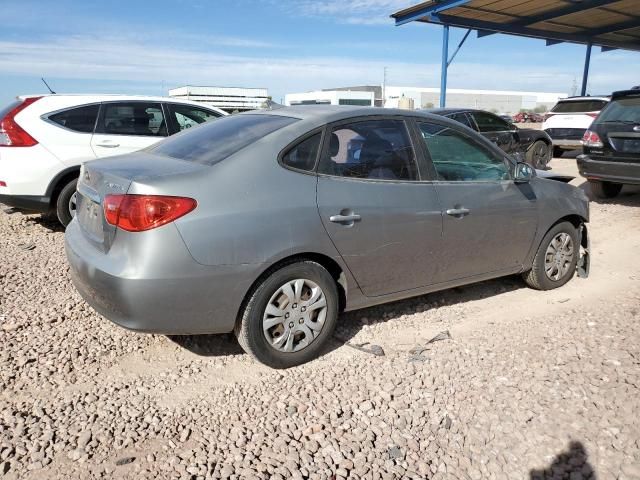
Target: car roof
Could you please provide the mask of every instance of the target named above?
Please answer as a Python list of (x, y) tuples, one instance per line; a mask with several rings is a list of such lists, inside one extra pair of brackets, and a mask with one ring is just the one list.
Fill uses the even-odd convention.
[(610, 96), (572, 96), (574, 97), (570, 97), (559, 99), (557, 103), (574, 101), (595, 100), (608, 101), (610, 100)]
[(443, 118), (423, 110), (413, 110), (395, 109), (378, 107), (356, 106), (316, 105), (297, 105), (295, 106), (244, 112), (238, 115), (276, 115), (292, 117), (297, 119), (313, 121), (319, 123), (328, 123), (345, 119), (362, 116), (397, 116), (431, 118)]
[(205, 103), (175, 97), (161, 96), (130, 95), (122, 94), (90, 94), (92, 93), (60, 94), (36, 94), (20, 95), (16, 98), (23, 100), (34, 97), (43, 98), (76, 99), (81, 103), (97, 102), (118, 100), (121, 101), (143, 101), (166, 102), (186, 104), (208, 108), (213, 110), (220, 111), (221, 109)]
[(613, 92), (611, 99), (615, 99), (628, 96), (640, 96), (640, 89), (634, 89), (624, 90)]

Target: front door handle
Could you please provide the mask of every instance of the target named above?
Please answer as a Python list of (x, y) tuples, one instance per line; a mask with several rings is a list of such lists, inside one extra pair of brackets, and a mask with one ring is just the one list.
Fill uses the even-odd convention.
[(338, 215), (334, 215), (330, 216), (329, 220), (334, 223), (352, 223), (361, 220), (361, 216), (357, 214), (352, 214), (344, 215), (340, 214)]
[(100, 147), (107, 148), (115, 148), (120, 146), (120, 144), (114, 143), (97, 143), (96, 145)]
[(468, 215), (470, 212), (470, 210), (466, 208), (462, 207), (458, 208), (455, 208), (446, 210), (447, 215), (453, 216), (456, 217), (462, 217)]

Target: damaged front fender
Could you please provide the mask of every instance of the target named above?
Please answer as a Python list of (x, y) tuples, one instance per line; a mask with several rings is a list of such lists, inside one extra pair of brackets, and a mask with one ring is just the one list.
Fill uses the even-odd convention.
[(590, 240), (588, 234), (588, 230), (585, 224), (581, 224), (579, 230), (580, 241), (580, 245), (579, 258), (576, 267), (577, 273), (580, 278), (586, 278), (589, 276), (590, 264)]

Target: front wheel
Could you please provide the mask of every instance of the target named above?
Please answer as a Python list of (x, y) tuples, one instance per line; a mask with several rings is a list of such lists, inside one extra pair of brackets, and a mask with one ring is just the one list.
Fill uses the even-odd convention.
[(580, 252), (580, 242), (577, 229), (570, 222), (561, 222), (552, 227), (543, 239), (533, 260), (532, 269), (522, 276), (529, 287), (540, 290), (548, 290), (557, 288), (567, 283), (574, 275)]
[(74, 179), (65, 185), (60, 192), (57, 198), (56, 205), (56, 213), (59, 221), (65, 228), (71, 221), (76, 213), (76, 197), (77, 179)]
[(336, 324), (338, 315), (339, 298), (336, 282), (328, 271), (318, 263), (310, 261), (300, 261), (285, 266), (271, 273), (251, 293), (235, 331), (239, 343), (246, 352), (260, 362), (274, 368), (287, 368), (307, 362), (317, 357), (332, 334)]
[(596, 197), (605, 199), (612, 198), (616, 197), (620, 192), (622, 188), (622, 184), (619, 184), (601, 181), (589, 180), (589, 184), (592, 192)]
[(545, 169), (547, 165), (551, 159), (551, 148), (545, 141), (539, 140), (535, 141), (526, 153), (527, 164), (528, 163), (532, 166), (537, 169)]

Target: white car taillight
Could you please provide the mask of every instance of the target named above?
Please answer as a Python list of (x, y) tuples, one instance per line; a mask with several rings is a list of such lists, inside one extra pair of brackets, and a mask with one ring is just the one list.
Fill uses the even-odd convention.
[(0, 146), (11, 147), (30, 147), (39, 143), (14, 120), (16, 115), (42, 97), (29, 97), (24, 100), (13, 108), (2, 118), (0, 118)]

